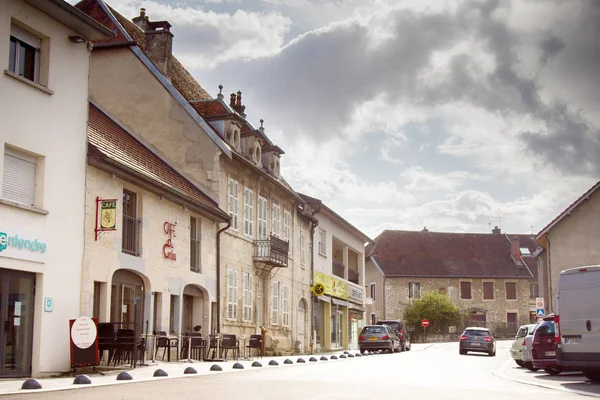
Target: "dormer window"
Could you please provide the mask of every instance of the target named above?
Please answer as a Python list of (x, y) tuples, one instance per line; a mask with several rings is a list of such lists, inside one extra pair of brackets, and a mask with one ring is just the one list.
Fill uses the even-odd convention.
[(257, 164), (259, 164), (261, 161), (261, 147), (259, 142), (257, 141), (255, 141), (253, 153), (252, 158), (253, 156), (253, 161)]
[(279, 159), (276, 159), (275, 162), (274, 174), (277, 176), (279, 176), (280, 172), (280, 164)]
[(233, 139), (232, 143), (235, 149), (239, 149), (240, 139), (240, 134), (238, 130), (235, 130), (233, 133)]

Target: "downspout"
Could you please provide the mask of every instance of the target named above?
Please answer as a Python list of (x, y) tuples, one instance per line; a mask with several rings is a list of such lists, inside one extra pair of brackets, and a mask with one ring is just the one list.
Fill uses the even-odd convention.
[(551, 266), (551, 243), (549, 238), (547, 234), (546, 233), (547, 249), (547, 258), (548, 290), (549, 288), (548, 297), (549, 295), (548, 303), (550, 307), (549, 313), (554, 311), (554, 305), (553, 301), (554, 301), (552, 294), (552, 280), (551, 271), (552, 273)]
[(216, 320), (217, 324), (217, 333), (220, 333), (220, 317), (221, 309), (220, 305), (221, 299), (221, 267), (220, 262), (221, 258), (220, 251), (220, 235), (231, 226), (231, 221), (229, 220), (224, 228), (218, 230), (216, 237), (216, 270), (217, 292), (217, 316)]
[[(312, 288), (314, 285), (314, 233), (316, 225), (314, 222), (310, 221), (311, 229), (310, 233), (311, 247), (311, 260), (310, 287)], [(313, 293), (311, 304), (311, 339), (310, 348), (311, 354), (314, 354), (315, 339), (314, 320), (315, 319), (314, 312), (314, 306), (316, 299)]]

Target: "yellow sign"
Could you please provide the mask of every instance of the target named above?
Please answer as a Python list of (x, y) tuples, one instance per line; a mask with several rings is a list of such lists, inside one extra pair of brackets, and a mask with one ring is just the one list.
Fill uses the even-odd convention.
[(324, 294), (325, 292), (325, 286), (321, 283), (315, 283), (312, 288), (315, 295), (320, 296)]
[(330, 296), (345, 300), (349, 299), (348, 283), (325, 274), (315, 271), (314, 274), (315, 286), (319, 284), (323, 285), (325, 289), (324, 293)]
[(116, 201), (101, 201), (101, 211), (100, 218), (101, 220), (100, 225), (100, 229), (114, 229), (116, 225)]

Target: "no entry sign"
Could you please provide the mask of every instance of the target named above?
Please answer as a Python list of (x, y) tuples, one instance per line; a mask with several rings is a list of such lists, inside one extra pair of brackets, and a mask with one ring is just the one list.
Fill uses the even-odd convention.
[(427, 319), (423, 319), (421, 325), (424, 327), (428, 327), (429, 325), (429, 321)]

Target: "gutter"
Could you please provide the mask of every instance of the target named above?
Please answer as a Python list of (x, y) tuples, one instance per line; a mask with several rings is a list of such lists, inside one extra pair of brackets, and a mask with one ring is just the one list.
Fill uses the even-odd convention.
[(216, 266), (217, 288), (217, 315), (216, 322), (217, 326), (216, 329), (216, 333), (220, 333), (220, 325), (221, 309), (220, 305), (221, 297), (221, 267), (220, 258), (221, 260), (220, 251), (221, 234), (231, 226), (231, 221), (229, 220), (224, 228), (218, 230), (216, 237)]

